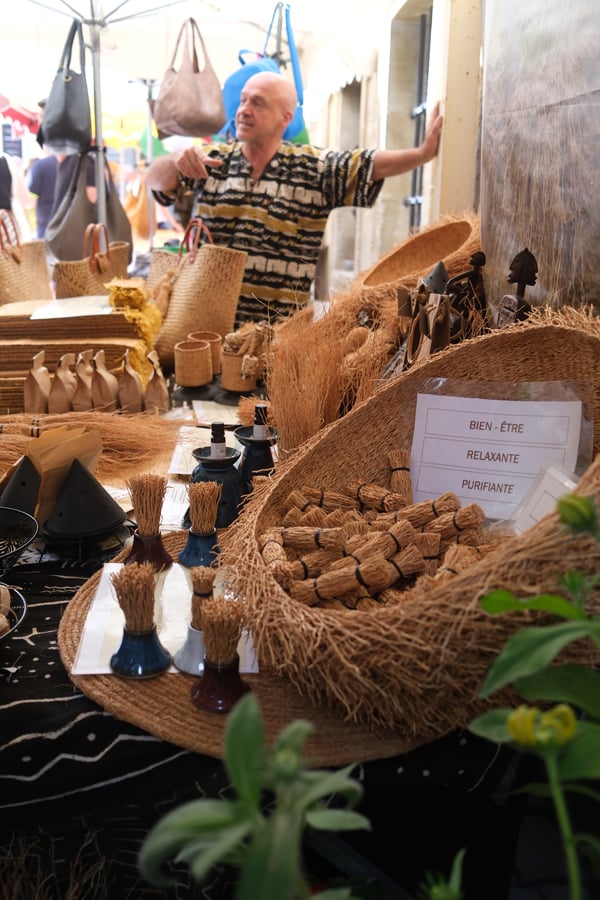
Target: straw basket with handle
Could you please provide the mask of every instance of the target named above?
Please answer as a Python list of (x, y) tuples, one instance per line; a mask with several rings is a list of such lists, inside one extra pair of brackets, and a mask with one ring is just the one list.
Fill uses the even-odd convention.
[(53, 298), (50, 280), (50, 273), (47, 264), (43, 239), (21, 243), (17, 223), (12, 213), (3, 209), (0, 213), (0, 304), (29, 300), (49, 300)]
[[(288, 680), (317, 706), (337, 711), (346, 721), (367, 723), (375, 729), (396, 730), (410, 738), (433, 739), (465, 725), (486, 706), (477, 696), (485, 673), (511, 633), (525, 624), (520, 614), (491, 618), (480, 609), (479, 597), (499, 586), (530, 595), (556, 588), (558, 576), (570, 569), (594, 573), (600, 566), (600, 547), (568, 538), (553, 512), (521, 535), (504, 537), (486, 556), (449, 581), (430, 582), (427, 590), (408, 589), (396, 605), (373, 603), (364, 608), (309, 605), (296, 599), (261, 551), (266, 534), (280, 532), (292, 492), (312, 489), (316, 495), (341, 491), (354, 481), (390, 485), (389, 453), (410, 448), (417, 397), (432, 377), (490, 381), (490, 360), (498, 384), (579, 380), (583, 371), (590, 388), (583, 415), (593, 422), (595, 454), (600, 450), (600, 326), (591, 319), (574, 326), (557, 323), (523, 325), (462, 342), (427, 359), (383, 385), (378, 392), (309, 440), (303, 449), (282, 466), (276, 479), (250, 500), (233, 528), (222, 539), (222, 563), (234, 572), (233, 591), (249, 605), (249, 620), (261, 667)], [(596, 458), (577, 490), (600, 497), (600, 458)], [(592, 655), (581, 646), (575, 653)]]
[[(196, 217), (188, 223), (175, 261), (172, 253), (164, 263), (174, 269), (170, 284), (170, 294), (162, 328), (154, 345), (164, 370), (172, 370), (174, 363), (174, 345), (180, 341), (185, 340), (190, 332), (206, 330), (215, 332), (223, 336), (232, 331), (247, 257), (245, 252), (214, 245), (209, 229)], [(149, 289), (156, 286), (156, 275), (149, 273)]]
[(57, 299), (90, 295), (109, 295), (110, 289), (106, 286), (113, 278), (126, 278), (131, 248), (130, 243), (125, 241), (109, 241), (107, 228), (104, 224), (92, 223), (87, 226), (83, 236), (82, 258), (78, 260), (57, 260), (54, 266), (55, 293)]

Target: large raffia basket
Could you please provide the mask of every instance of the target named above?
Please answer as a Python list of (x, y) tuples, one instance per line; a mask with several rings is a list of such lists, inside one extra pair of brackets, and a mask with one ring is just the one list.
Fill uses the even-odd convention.
[[(487, 616), (480, 607), (480, 598), (494, 588), (505, 587), (525, 596), (557, 588), (557, 577), (570, 569), (591, 573), (600, 569), (600, 547), (589, 539), (573, 539), (562, 530), (555, 513), (549, 514), (523, 535), (505, 537), (492, 551), (464, 573), (427, 591), (410, 589), (400, 604), (363, 610), (313, 608), (293, 599), (277, 582), (260, 554), (259, 537), (282, 524), (290, 493), (306, 486), (322, 490), (342, 491), (353, 479), (390, 486), (389, 451), (410, 448), (417, 397), (432, 376), (504, 383), (585, 379), (592, 389), (583, 413), (593, 420), (594, 454), (600, 450), (600, 336), (597, 325), (579, 316), (570, 326), (550, 323), (516, 326), (466, 341), (437, 354), (396, 377), (341, 419), (323, 429), (281, 467), (275, 480), (257, 487), (241, 516), (223, 537), (223, 562), (235, 571), (235, 589), (246, 602), (261, 663), (273, 668), (317, 706), (336, 710), (346, 721), (361, 722), (413, 736), (433, 738), (465, 725), (486, 705), (477, 695), (486, 671), (510, 635), (527, 621), (539, 621), (539, 613)], [(578, 489), (600, 499), (600, 457), (589, 467)], [(578, 660), (587, 652), (577, 647)]]

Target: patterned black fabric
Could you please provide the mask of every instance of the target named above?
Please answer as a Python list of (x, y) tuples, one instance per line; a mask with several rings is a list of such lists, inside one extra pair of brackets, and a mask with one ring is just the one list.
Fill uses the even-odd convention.
[[(142, 882), (137, 866), (137, 852), (150, 827), (167, 811), (192, 798), (229, 795), (231, 789), (224, 768), (218, 760), (182, 750), (108, 714), (74, 687), (61, 663), (56, 634), (63, 610), (75, 592), (106, 560), (102, 554), (68, 560), (34, 547), (6, 579), (22, 590), (29, 608), (22, 624), (11, 636), (0, 640), (0, 900), (36, 897), (114, 900), (131, 897), (158, 900), (225, 900), (233, 896), (232, 873), (218, 869), (202, 887), (188, 883), (187, 870), (180, 870), (180, 883), (172, 892), (155, 890)], [(359, 859), (374, 861), (396, 881), (405, 883), (410, 862), (416, 881), (426, 866), (439, 861), (447, 871), (450, 850), (481, 839), (480, 857), (488, 868), (498, 859), (509, 874), (520, 814), (506, 798), (519, 778), (519, 758), (461, 731), (406, 755), (361, 765), (353, 773), (364, 785), (364, 810), (374, 825), (373, 833), (344, 836), (342, 861), (331, 862), (329, 850), (308, 846), (311, 871), (334, 876), (345, 873), (343, 858), (347, 857), (349, 873), (355, 869)], [(436, 852), (431, 837), (442, 828), (452, 841), (437, 837), (440, 846)], [(495, 855), (486, 856), (485, 846), (496, 846)], [(506, 853), (498, 855), (498, 845), (504, 842)], [(20, 893), (10, 890), (18, 882)]]
[[(112, 900), (126, 896), (161, 898), (179, 897), (221, 898), (220, 875), (216, 873), (212, 888), (191, 888), (183, 874), (181, 886), (173, 893), (154, 890), (142, 884), (137, 866), (137, 852), (149, 828), (168, 810), (187, 800), (227, 791), (227, 778), (220, 761), (184, 751), (108, 714), (74, 687), (61, 662), (56, 633), (63, 610), (77, 589), (102, 565), (102, 558), (80, 561), (63, 560), (31, 550), (26, 563), (11, 570), (7, 580), (21, 590), (27, 601), (27, 615), (19, 628), (0, 643), (0, 882), (31, 880), (31, 897), (42, 883), (50, 892), (48, 896), (62, 898), (77, 886), (73, 897)], [(27, 859), (24, 872), (18, 860)]]

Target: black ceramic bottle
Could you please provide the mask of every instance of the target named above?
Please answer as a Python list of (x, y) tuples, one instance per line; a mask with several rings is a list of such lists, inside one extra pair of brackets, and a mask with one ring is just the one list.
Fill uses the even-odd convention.
[[(191, 482), (212, 481), (220, 483), (222, 487), (221, 496), (215, 525), (217, 529), (226, 528), (237, 518), (245, 491), (245, 485), (241, 474), (235, 464), (239, 461), (240, 454), (238, 450), (225, 446), (224, 423), (213, 423), (211, 427), (211, 446), (198, 448), (192, 451), (192, 455), (198, 462), (190, 477)], [(186, 529), (192, 527), (188, 507), (181, 526)]]
[(254, 413), (254, 421), (252, 426), (241, 426), (234, 431), (237, 440), (244, 448), (239, 467), (244, 482), (246, 494), (252, 491), (254, 475), (267, 475), (274, 470), (272, 447), (277, 439), (277, 431), (267, 426), (267, 404), (256, 403)]

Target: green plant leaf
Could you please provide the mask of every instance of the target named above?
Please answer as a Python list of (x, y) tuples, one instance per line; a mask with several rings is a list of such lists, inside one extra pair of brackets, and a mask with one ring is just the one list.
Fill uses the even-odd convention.
[(239, 813), (237, 804), (224, 800), (201, 799), (184, 804), (170, 812), (152, 828), (141, 847), (138, 861), (140, 869), (145, 879), (151, 884), (160, 885), (173, 884), (174, 880), (164, 869), (164, 864), (175, 857), (186, 842), (200, 837), (201, 833), (212, 834), (218, 830), (227, 828), (236, 823)]
[(541, 672), (515, 680), (515, 687), (524, 699), (530, 702), (545, 700), (568, 703), (579, 708), (595, 719), (600, 719), (600, 672), (587, 667), (574, 664), (566, 664), (559, 666), (551, 667)]
[(492, 614), (499, 614), (511, 611), (538, 610), (548, 612), (569, 620), (576, 619), (586, 619), (585, 613), (561, 596), (552, 594), (543, 594), (530, 598), (520, 598), (507, 589), (498, 589), (481, 598), (481, 605), (484, 610)]
[(574, 739), (563, 747), (558, 759), (558, 772), (561, 780), (595, 779), (600, 778), (600, 725), (583, 721), (578, 723), (577, 733)]
[(357, 900), (350, 887), (339, 887), (337, 888), (331, 888), (311, 895), (312, 900)]
[(340, 831), (363, 830), (371, 830), (371, 826), (369, 820), (364, 816), (353, 811), (341, 809), (331, 809), (323, 807), (309, 810), (306, 814), (306, 822), (314, 828), (319, 830)]
[(355, 804), (362, 797), (362, 787), (359, 782), (347, 777), (349, 772), (353, 770), (354, 764), (337, 771), (319, 770), (311, 773), (302, 790), (297, 793), (295, 808), (297, 812), (302, 812), (308, 809), (323, 798), (332, 795), (339, 795), (344, 796), (348, 804)]
[(242, 806), (247, 812), (258, 811), (260, 803), (262, 784), (262, 776), (266, 757), (264, 727), (262, 713), (256, 696), (251, 692), (242, 697), (229, 715), (225, 731), (225, 764)]
[(551, 789), (547, 783), (530, 783), (515, 789), (512, 793), (516, 795), (524, 793), (530, 794), (530, 795), (543, 798), (551, 797), (552, 795)]
[(600, 792), (594, 790), (586, 785), (566, 783), (563, 788), (570, 793), (573, 793), (587, 797), (599, 803), (600, 803)]
[(463, 848), (458, 851), (454, 859), (448, 884), (449, 888), (455, 892), (458, 897), (461, 891), (462, 871), (463, 862), (466, 852), (466, 848)]
[(251, 823), (247, 821), (229, 827), (214, 834), (212, 842), (207, 846), (203, 843), (190, 842), (179, 855), (179, 859), (189, 864), (192, 876), (198, 882), (202, 882), (214, 866), (220, 863), (226, 863), (230, 861), (230, 854), (238, 847), (251, 831)]
[(468, 730), (477, 735), (495, 743), (506, 743), (512, 740), (507, 728), (506, 723), (509, 714), (514, 710), (510, 708), (500, 708), (487, 711), (469, 723)]
[(582, 637), (590, 636), (600, 630), (600, 624), (589, 621), (570, 621), (544, 627), (532, 627), (524, 628), (510, 637), (500, 654), (491, 664), (479, 696), (485, 697), (520, 678), (530, 675), (548, 666), (564, 646)]
[(590, 847), (596, 857), (600, 858), (600, 841), (595, 835), (588, 833), (577, 833), (575, 838), (579, 846), (586, 847)]
[(308, 738), (314, 731), (314, 725), (307, 720), (298, 719), (290, 723), (281, 730), (273, 742), (271, 750), (272, 755), (277, 753), (282, 749), (295, 751), (298, 755), (302, 754), (306, 742)]
[(261, 900), (295, 900), (298, 896), (298, 886), (300, 877), (300, 852), (303, 820), (298, 816), (282, 810), (276, 809), (258, 834), (254, 836), (248, 847), (240, 875), (234, 900), (256, 900), (258, 886)]

